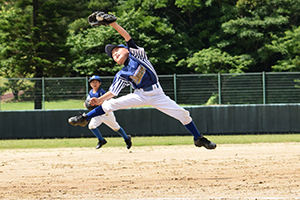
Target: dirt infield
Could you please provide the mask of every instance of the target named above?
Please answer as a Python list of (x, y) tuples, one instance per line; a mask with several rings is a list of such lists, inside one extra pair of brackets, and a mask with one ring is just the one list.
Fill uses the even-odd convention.
[(170, 146), (132, 147), (131, 153), (125, 148), (116, 148), (104, 147), (98, 150), (90, 148), (45, 149), (31, 150), (1, 150), (0, 179), (0, 199), (140, 199), (267, 199), (300, 199), (300, 143), (274, 143), (272, 144), (219, 145), (216, 150), (210, 151), (203, 148), (197, 148), (192, 145), (184, 146)]

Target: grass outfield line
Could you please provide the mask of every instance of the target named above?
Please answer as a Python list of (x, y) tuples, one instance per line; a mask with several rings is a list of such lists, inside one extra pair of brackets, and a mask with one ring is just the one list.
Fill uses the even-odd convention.
[[(24, 149), (47, 148), (70, 148), (76, 147), (80, 148), (87, 147), (95, 147), (97, 143), (97, 138), (69, 138), (71, 139), (66, 138), (64, 139), (30, 139), (8, 140), (0, 140), (0, 149)], [(222, 135), (218, 136), (214, 135), (205, 136), (209, 139), (217, 144), (238, 144), (261, 143), (273, 143), (296, 142), (300, 142), (300, 134), (265, 134), (263, 135)], [(193, 136), (154, 136), (152, 137), (132, 137), (133, 146), (144, 146), (167, 145), (193, 145)], [(104, 147), (120, 147), (125, 146), (124, 140), (120, 137), (108, 137), (105, 139), (109, 142)]]

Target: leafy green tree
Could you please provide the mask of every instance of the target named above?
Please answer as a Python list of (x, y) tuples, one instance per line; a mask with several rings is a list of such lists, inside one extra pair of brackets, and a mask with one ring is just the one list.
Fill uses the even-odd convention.
[(15, 101), (19, 100), (19, 92), (21, 91), (25, 91), (31, 88), (31, 86), (25, 83), (25, 79), (11, 78), (7, 79), (7, 82), (5, 82), (3, 87), (1, 87), (1, 93), (5, 93), (6, 91), (11, 90)]
[[(1, 69), (1, 73), (9, 77), (31, 77), (66, 76), (72, 75), (72, 71), (69, 70), (67, 63), (70, 62), (69, 48), (66, 44), (68, 33), (68, 25), (77, 18), (87, 14), (84, 12), (77, 12), (82, 9), (86, 9), (87, 1), (79, 1), (67, 0), (63, 1), (55, 0), (34, 0), (30, 1), (20, 0), (8, 2), (2, 6), (0, 25), (0, 37), (1, 43), (0, 47)], [(41, 87), (41, 81), (36, 79), (35, 86), (35, 109), (41, 109), (41, 92), (39, 91)]]
[(32, 49), (33, 45), (31, 42), (32, 38), (31, 30), (30, 26), (31, 20), (31, 15), (26, 13), (31, 11), (27, 9), (22, 10), (22, 9), (12, 5), (8, 4), (9, 5), (2, 6), (0, 14), (0, 75), (7, 77), (29, 77), (33, 72), (30, 59), (31, 55), (30, 49)]
[[(31, 42), (32, 36), (30, 33), (31, 17), (30, 10), (26, 9), (22, 9), (8, 2), (1, 7), (0, 18), (0, 76), (7, 78), (16, 77), (22, 78), (31, 77), (34, 71), (31, 67), (30, 55), (31, 53), (27, 51), (33, 47)], [(15, 100), (19, 100), (19, 91), (24, 90), (28, 88), (24, 82), (24, 81), (17, 79), (8, 79), (8, 80), (1, 89), (1, 94), (8, 90), (12, 91)]]
[[(299, 26), (300, 4), (299, 0), (222, 0), (159, 0), (130, 0), (126, 1), (112, 0), (67, 0), (63, 1), (53, 0), (16, 0), (2, 2), (0, 24), (0, 72), (2, 76), (13, 77), (71, 76), (96, 74), (101, 75), (113, 75), (120, 68), (104, 52), (105, 45), (109, 43), (125, 43), (112, 27), (103, 27), (91, 28), (87, 22), (88, 15), (97, 10), (114, 13), (118, 18), (118, 22), (130, 33), (137, 44), (144, 47), (150, 59), (159, 74), (186, 73), (201, 73), (267, 71), (275, 70), (279, 71), (298, 70), (297, 33), (297, 27)], [(36, 88), (40, 87), (41, 82), (36, 82)], [(40, 100), (36, 100), (36, 104), (38, 109)]]
[[(113, 75), (120, 67), (111, 59), (106, 55), (104, 50), (106, 44), (111, 43), (118, 44), (125, 43), (124, 39), (112, 28), (108, 26), (102, 26), (95, 28), (91, 28), (77, 32), (71, 29), (67, 44), (72, 47), (71, 49), (71, 53), (74, 59), (71, 65), (77, 73), (89, 75), (96, 73), (100, 75)], [(143, 32), (139, 31), (139, 25), (143, 29), (148, 29), (152, 31), (151, 23), (158, 23), (156, 17), (145, 17), (143, 12), (128, 11), (130, 12), (123, 12), (120, 16), (116, 14), (118, 18), (117, 22), (121, 24), (131, 35), (139, 46), (143, 46), (147, 50), (151, 50), (150, 54), (158, 51), (157, 48), (165, 49), (166, 47), (162, 45), (162, 38), (160, 39), (147, 35), (147, 31)], [(161, 34), (171, 31), (163, 22), (159, 26), (155, 26)], [(150, 56), (151, 62), (157, 63), (156, 58)]]
[[(187, 68), (187, 62), (179, 62), (199, 51), (204, 48), (209, 48), (218, 38), (218, 33), (222, 23), (235, 14), (230, 10), (235, 6), (235, 2), (230, 0), (224, 1), (188, 1), (184, 0), (170, 1), (164, 0), (160, 1), (146, 0), (130, 0), (126, 1), (120, 1), (112, 7), (103, 8), (104, 11), (111, 11), (118, 17), (118, 21), (131, 35), (138, 45), (144, 47), (151, 61), (156, 67), (158, 74), (185, 73), (195, 72), (191, 68)], [(72, 48), (72, 54), (75, 58), (72, 64), (74, 70), (83, 74), (91, 74), (95, 72), (102, 74), (113, 73), (116, 68), (115, 64), (105, 57), (104, 48), (105, 44), (110, 43), (124, 43), (121, 37), (109, 28), (105, 27), (98, 27), (98, 31), (88, 29), (81, 32), (72, 31), (68, 43)], [(109, 32), (108, 36), (105, 31)], [(101, 34), (93, 34), (97, 32)], [(86, 69), (85, 65), (89, 66)]]
[[(32, 4), (33, 8), (33, 24), (32, 28), (33, 32), (33, 41), (32, 39), (33, 46), (32, 53), (33, 53), (31, 61), (35, 69), (34, 77), (53, 76), (59, 76), (66, 75), (67, 70), (66, 63), (68, 56), (69, 48), (65, 45), (67, 37), (68, 23), (69, 19), (68, 18), (69, 15), (68, 10), (71, 10), (73, 5), (71, 1), (43, 0), (33, 0)], [(35, 95), (35, 109), (42, 109), (42, 98), (40, 90), (42, 84), (41, 80), (36, 80), (35, 87), (36, 90)]]
[(276, 38), (269, 44), (265, 46), (267, 52), (269, 56), (271, 56), (280, 58), (282, 59), (278, 60), (276, 64), (272, 66), (273, 70), (276, 71), (300, 71), (300, 26), (287, 31), (286, 31), (284, 37)]
[(108, 58), (104, 51), (105, 46), (105, 42), (114, 34), (113, 30), (106, 27), (100, 27), (96, 28), (92, 28), (85, 30), (80, 31), (77, 33), (71, 29), (68, 39), (67, 44), (71, 47), (70, 52), (73, 57), (73, 61), (69, 63), (71, 69), (79, 74), (84, 75), (90, 75), (94, 74), (105, 75), (110, 75), (117, 70), (110, 66), (114, 66), (112, 60)]
[(242, 73), (245, 71), (246, 67), (250, 65), (252, 61), (249, 55), (232, 56), (225, 52), (223, 52), (219, 49), (211, 47), (212, 48), (204, 49), (196, 53), (190, 58), (186, 60), (187, 64), (188, 67), (193, 68), (195, 72), (202, 73)]
[[(174, 29), (175, 35), (170, 37), (172, 39), (166, 40), (171, 43), (171, 47), (169, 50), (173, 52), (174, 56), (173, 63), (177, 68), (173, 72), (194, 73), (192, 72), (201, 73), (224, 72), (235, 71), (239, 71), (240, 73), (242, 66), (231, 66), (241, 62), (241, 58), (246, 60), (247, 56), (242, 55), (238, 56), (232, 56), (231, 59), (229, 54), (225, 52), (220, 52), (220, 48), (216, 48), (216, 43), (222, 34), (221, 29), (222, 23), (235, 16), (236, 9), (235, 8), (235, 1), (192, 1), (178, 0), (174, 2), (171, 1), (166, 7), (166, 11), (162, 11), (161, 17), (167, 16), (167, 20), (170, 21)], [(232, 65), (228, 63), (222, 63), (223, 58), (217, 58), (217, 56), (211, 54), (214, 53), (223, 54), (228, 62), (229, 58), (232, 62)], [(206, 56), (209, 55), (209, 58), (201, 58), (202, 56)], [(207, 63), (200, 63), (204, 61)], [(247, 63), (251, 62), (249, 59)], [(214, 46), (214, 48), (209, 48)]]
[(222, 24), (222, 28), (225, 34), (217, 45), (218, 47), (232, 55), (243, 55), (248, 54), (254, 61), (247, 71), (271, 71), (273, 66), (281, 57), (267, 53), (268, 49), (266, 45), (270, 45), (274, 37), (281, 38), (279, 37), (284, 37), (284, 32), (292, 28), (293, 25), (299, 24), (300, 14), (300, 2), (297, 0), (242, 0), (238, 0), (236, 4), (238, 11), (236, 17)]

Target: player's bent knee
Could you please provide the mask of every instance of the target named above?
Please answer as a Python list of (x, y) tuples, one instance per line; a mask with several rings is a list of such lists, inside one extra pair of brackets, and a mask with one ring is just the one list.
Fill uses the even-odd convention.
[(189, 124), (192, 120), (193, 119), (189, 116), (190, 117), (187, 117), (179, 119), (182, 124), (184, 125)]
[(91, 129), (96, 129), (98, 127), (89, 125), (88, 127), (91, 131)]
[(120, 129), (121, 128), (112, 128), (113, 131), (118, 132)]
[(178, 117), (178, 120), (184, 125), (189, 124), (192, 120), (191, 116), (190, 115), (189, 111), (185, 110), (184, 110), (183, 114)]

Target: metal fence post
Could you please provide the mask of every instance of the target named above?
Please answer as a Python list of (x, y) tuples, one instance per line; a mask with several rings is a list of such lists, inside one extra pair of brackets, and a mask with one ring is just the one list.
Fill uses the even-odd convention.
[(42, 107), (44, 111), (45, 109), (45, 87), (44, 89), (45, 84), (44, 83), (45, 79), (46, 78), (42, 77)]
[(263, 104), (266, 104), (266, 88), (265, 77), (265, 73), (263, 70), (262, 75), (262, 80), (263, 94)]
[(177, 85), (176, 76), (176, 72), (173, 76), (174, 90), (174, 99), (177, 104)]
[(1, 110), (1, 99), (2, 101), (1, 95), (2, 97), (1, 90), (1, 81), (2, 79), (0, 77), (0, 112)]
[(222, 103), (221, 92), (221, 75), (222, 74), (218, 73), (218, 91), (219, 101), (219, 105), (223, 104)]
[(85, 83), (86, 81), (86, 96), (87, 96), (89, 91), (87, 90), (89, 89), (88, 86), (89, 86), (88, 81), (88, 77), (86, 75), (85, 79), (86, 79)]

